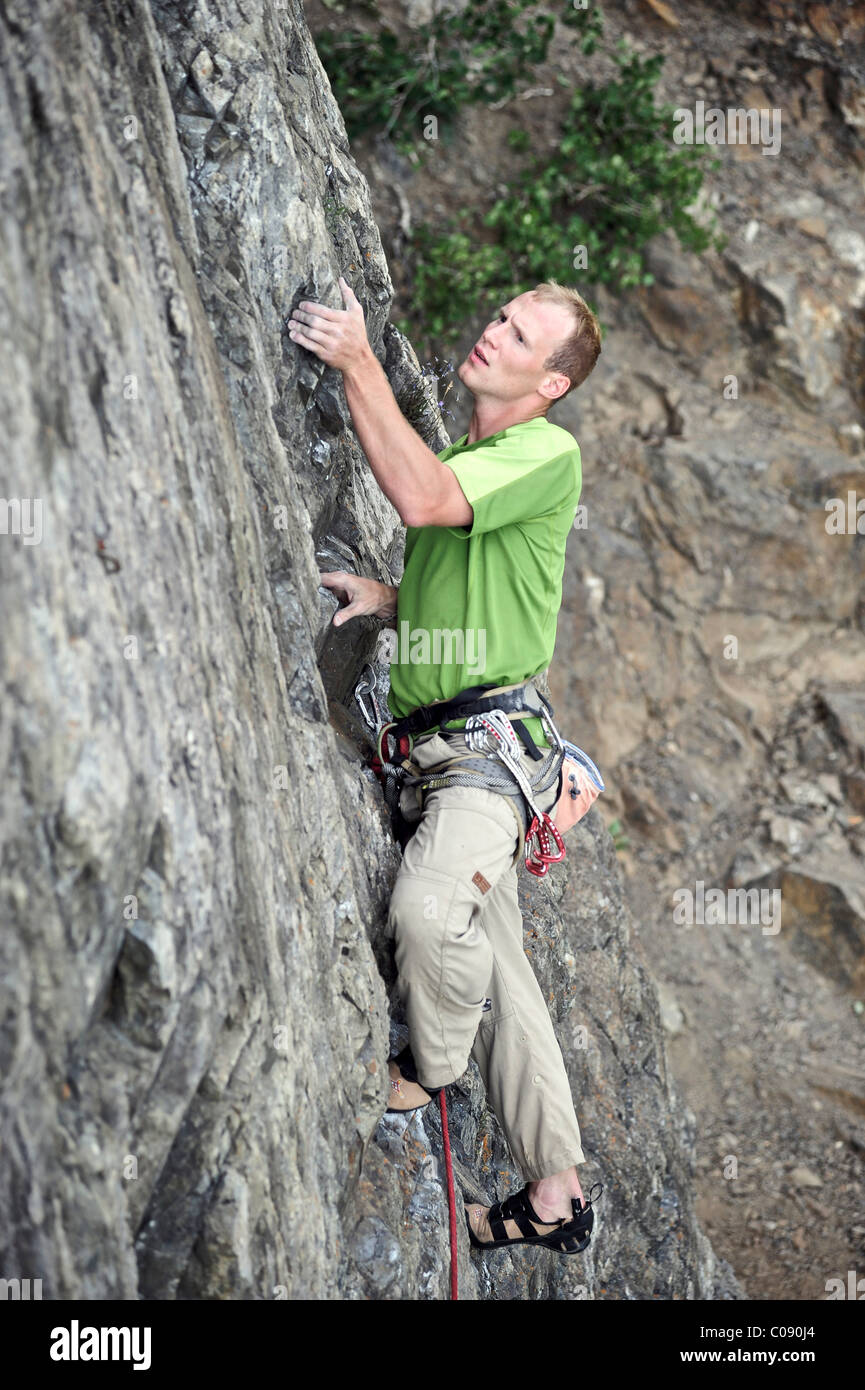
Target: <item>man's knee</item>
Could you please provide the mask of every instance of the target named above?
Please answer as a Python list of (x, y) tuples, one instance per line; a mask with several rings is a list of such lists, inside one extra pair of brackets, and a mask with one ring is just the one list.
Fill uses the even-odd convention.
[[(446, 876), (399, 874), (394, 887), (388, 914), (389, 931), (394, 940), (397, 969), (404, 982), (423, 977), (426, 983), (441, 988), (446, 974), (455, 984), (470, 983), (474, 989), (475, 977), (482, 976), (484, 986), (492, 973), (493, 952), (485, 933), (475, 922), (476, 906), (469, 893), (461, 892), (459, 882)], [(477, 991), (470, 996), (474, 1003)]]
[(407, 950), (427, 949), (436, 942), (447, 925), (454, 896), (454, 882), (430, 876), (400, 873), (393, 888), (388, 915), (388, 929), (395, 942)]

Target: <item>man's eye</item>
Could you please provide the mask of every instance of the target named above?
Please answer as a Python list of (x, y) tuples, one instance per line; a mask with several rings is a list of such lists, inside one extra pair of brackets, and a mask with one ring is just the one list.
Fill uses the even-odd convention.
[[(506, 315), (502, 312), (500, 312), (499, 317), (499, 321), (506, 320)], [(523, 342), (524, 340), (522, 336), (518, 330), (514, 330), (517, 332), (518, 341)]]

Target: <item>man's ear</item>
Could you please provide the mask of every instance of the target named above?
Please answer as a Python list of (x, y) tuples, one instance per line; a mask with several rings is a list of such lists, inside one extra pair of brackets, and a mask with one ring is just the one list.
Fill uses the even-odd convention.
[(539, 392), (549, 400), (555, 401), (568, 391), (571, 385), (570, 379), (562, 373), (554, 373), (544, 379), (538, 388)]

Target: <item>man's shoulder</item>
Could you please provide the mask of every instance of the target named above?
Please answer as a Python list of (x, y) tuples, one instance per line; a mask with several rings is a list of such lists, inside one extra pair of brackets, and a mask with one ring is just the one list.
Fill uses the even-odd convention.
[(524, 438), (537, 439), (539, 448), (553, 455), (570, 451), (579, 451), (579, 445), (573, 434), (563, 427), (542, 417), (526, 422), (527, 427), (535, 427), (529, 432), (527, 428)]
[(469, 444), (467, 433), (446, 447), (438, 457), (453, 451), (474, 453), (490, 449), (502, 457), (515, 451), (523, 455), (532, 454), (540, 457), (554, 457), (568, 451), (574, 451), (579, 454), (579, 445), (573, 433), (541, 416), (513, 424), (500, 431)]
[(561, 449), (578, 449), (578, 443), (574, 435), (568, 430), (554, 422), (544, 419), (543, 423), (546, 437), (557, 443)]
[(569, 431), (541, 417), (508, 427), (496, 440), (493, 446), (497, 454), (505, 455), (511, 454), (537, 466), (565, 455), (572, 455), (579, 460), (580, 453), (577, 441)]

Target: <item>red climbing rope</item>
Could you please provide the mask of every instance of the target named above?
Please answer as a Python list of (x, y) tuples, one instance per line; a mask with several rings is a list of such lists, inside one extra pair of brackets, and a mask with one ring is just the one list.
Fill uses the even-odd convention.
[(444, 1087), (439, 1093), (439, 1099), (446, 1167), (450, 1228), (451, 1282), (451, 1300), (458, 1300), (457, 1236), (456, 1223), (456, 1208), (454, 1191), (453, 1172)]

